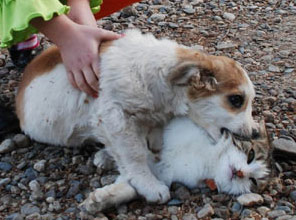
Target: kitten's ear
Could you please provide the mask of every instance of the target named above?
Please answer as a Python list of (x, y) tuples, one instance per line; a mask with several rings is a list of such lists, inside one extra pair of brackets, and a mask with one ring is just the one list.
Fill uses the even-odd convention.
[(172, 85), (182, 86), (186, 86), (189, 85), (190, 81), (194, 78), (198, 81), (200, 81), (200, 72), (198, 67), (195, 62), (191, 62), (187, 61), (189, 62), (183, 62), (177, 65), (169, 74), (168, 78)]

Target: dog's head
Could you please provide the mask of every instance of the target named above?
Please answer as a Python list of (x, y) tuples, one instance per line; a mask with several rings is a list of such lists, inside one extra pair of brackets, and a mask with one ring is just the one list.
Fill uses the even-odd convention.
[(232, 132), (240, 136), (249, 137), (256, 135), (258, 132), (257, 124), (253, 121), (252, 114), (252, 101), (255, 95), (254, 87), (245, 70), (235, 61), (229, 58), (221, 56), (215, 56), (209, 55), (196, 51), (183, 48), (178, 48), (178, 64), (171, 72), (169, 76), (169, 80), (176, 89), (180, 89), (186, 92), (189, 105), (188, 113), (189, 117), (199, 125), (207, 130), (211, 134), (213, 138), (217, 140), (220, 135), (220, 129), (224, 127), (228, 129)]

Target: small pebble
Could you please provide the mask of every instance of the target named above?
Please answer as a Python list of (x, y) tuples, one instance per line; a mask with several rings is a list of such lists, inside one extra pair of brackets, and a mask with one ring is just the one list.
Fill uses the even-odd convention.
[(0, 145), (0, 154), (3, 153), (7, 153), (13, 151), (15, 148), (15, 143), (10, 139), (5, 139)]
[(28, 137), (26, 135), (22, 134), (18, 134), (14, 136), (13, 139), (14, 142), (18, 148), (25, 148), (29, 146), (30, 145), (30, 141)]
[(252, 206), (260, 204), (262, 204), (264, 200), (263, 199), (261, 195), (253, 193), (247, 193), (249, 194), (244, 194), (238, 197), (237, 200), (241, 205), (246, 206)]
[(12, 169), (12, 165), (10, 163), (4, 162), (0, 162), (0, 171), (8, 172), (9, 171)]
[(206, 204), (198, 213), (198, 215), (197, 213), (198, 218), (202, 218), (209, 217), (213, 215), (214, 215), (214, 211), (213, 207), (209, 204)]

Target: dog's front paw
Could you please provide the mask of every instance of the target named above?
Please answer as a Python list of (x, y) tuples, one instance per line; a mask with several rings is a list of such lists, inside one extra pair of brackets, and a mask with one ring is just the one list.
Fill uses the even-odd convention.
[(157, 180), (155, 177), (151, 178), (143, 178), (142, 176), (138, 176), (136, 177), (138, 178), (134, 177), (130, 180), (131, 185), (135, 188), (138, 194), (144, 197), (149, 202), (155, 203), (159, 203), (161, 204), (167, 202), (170, 198), (170, 192), (168, 187), (163, 183)]

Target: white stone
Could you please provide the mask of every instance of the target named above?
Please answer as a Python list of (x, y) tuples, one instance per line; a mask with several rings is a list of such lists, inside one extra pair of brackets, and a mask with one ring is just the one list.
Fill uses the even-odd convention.
[(246, 193), (248, 194), (244, 194), (238, 197), (237, 200), (241, 205), (246, 206), (251, 206), (259, 204), (262, 204), (263, 202), (264, 201), (262, 196), (258, 194), (254, 193)]
[(227, 19), (225, 20), (233, 21), (235, 19), (235, 15), (234, 14), (225, 12), (223, 15), (223, 18)]

